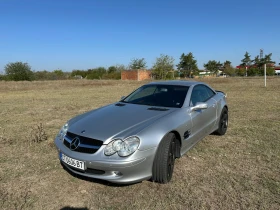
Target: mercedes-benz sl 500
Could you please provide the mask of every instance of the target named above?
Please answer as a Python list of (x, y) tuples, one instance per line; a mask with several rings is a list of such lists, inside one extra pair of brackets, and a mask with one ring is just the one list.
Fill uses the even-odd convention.
[(175, 159), (180, 157), (206, 136), (213, 133), (225, 135), (228, 125), (228, 106), (226, 100), (226, 96), (223, 92), (215, 90), (205, 83), (192, 81), (165, 81), (161, 82), (152, 82), (144, 85), (119, 101), (115, 103), (93, 110), (70, 119), (61, 129), (55, 139), (55, 143), (58, 150), (58, 155), (62, 165), (75, 174), (105, 180), (116, 183), (131, 183), (143, 180), (152, 180), (161, 183), (168, 183), (171, 179), (174, 167)]

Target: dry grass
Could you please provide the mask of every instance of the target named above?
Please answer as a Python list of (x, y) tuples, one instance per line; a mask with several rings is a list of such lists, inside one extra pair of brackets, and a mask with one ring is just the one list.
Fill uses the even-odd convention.
[(146, 181), (134, 185), (120, 186), (101, 181), (77, 178), (63, 170), (58, 160), (53, 140), (60, 127), (67, 120), (76, 115), (115, 101), (140, 86), (144, 82), (96, 81), (81, 81), (27, 82), (0, 82), (0, 191), (0, 209), (59, 209), (67, 207), (90, 209), (237, 209), (280, 209), (280, 77), (270, 77), (268, 81), (268, 87), (264, 89), (262, 78), (221, 78), (203, 79), (208, 83), (220, 90), (227, 92), (230, 111), (230, 126), (226, 135), (221, 137), (211, 135), (206, 138), (187, 154), (176, 162), (173, 180), (169, 184), (163, 185)]

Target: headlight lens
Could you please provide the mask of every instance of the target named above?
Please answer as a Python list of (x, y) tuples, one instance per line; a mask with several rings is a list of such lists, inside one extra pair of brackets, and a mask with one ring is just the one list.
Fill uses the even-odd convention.
[(61, 140), (63, 140), (63, 139), (67, 132), (69, 125), (68, 127), (68, 123), (64, 124), (66, 125), (63, 125), (58, 134), (58, 138)]
[(117, 152), (119, 156), (124, 157), (128, 156), (135, 152), (137, 149), (140, 143), (140, 139), (138, 137), (132, 136), (133, 137), (129, 137), (122, 141), (123, 140), (117, 139), (112, 141), (105, 147), (104, 154), (108, 156), (115, 154)]

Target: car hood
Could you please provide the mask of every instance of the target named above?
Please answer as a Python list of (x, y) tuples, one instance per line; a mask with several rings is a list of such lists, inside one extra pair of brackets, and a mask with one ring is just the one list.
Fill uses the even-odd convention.
[(68, 131), (73, 133), (91, 138), (100, 140), (104, 141), (107, 139), (115, 137), (122, 137), (124, 138), (130, 135), (136, 135), (139, 131), (148, 126), (160, 118), (171, 113), (177, 109), (175, 108), (151, 108), (150, 106), (131, 104), (123, 104), (120, 106), (116, 103), (92, 111), (76, 117), (70, 121)]

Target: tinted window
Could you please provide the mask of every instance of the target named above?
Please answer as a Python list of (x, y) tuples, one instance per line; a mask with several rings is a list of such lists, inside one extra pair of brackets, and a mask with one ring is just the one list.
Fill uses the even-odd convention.
[(193, 89), (191, 97), (191, 105), (195, 105), (198, 102), (205, 102), (214, 95), (216, 94), (211, 90), (211, 89), (204, 85), (196, 85)]
[(123, 102), (135, 104), (146, 105), (156, 106), (169, 107), (175, 107), (180, 108), (183, 104), (189, 87), (185, 86), (165, 85), (146, 85), (141, 87), (135, 91), (123, 100), (121, 101)]
[(209, 97), (210, 98), (214, 96), (216, 94), (213, 90), (206, 86), (204, 86), (206, 89), (208, 93)]
[(135, 92), (125, 99), (126, 102), (131, 101), (132, 101), (146, 97), (153, 95), (157, 89), (156, 86), (145, 86), (142, 88), (140, 88), (135, 91)]

